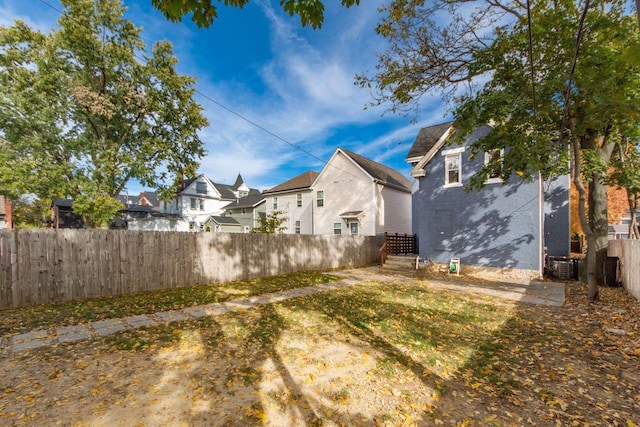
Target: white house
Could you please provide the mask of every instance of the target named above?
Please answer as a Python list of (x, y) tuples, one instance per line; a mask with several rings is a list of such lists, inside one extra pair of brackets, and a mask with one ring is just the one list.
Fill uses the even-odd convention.
[(278, 186), (263, 192), (267, 200), (267, 214), (273, 211), (283, 211), (288, 218), (286, 234), (356, 234), (373, 236), (388, 233), (411, 234), (411, 183), (400, 172), (347, 150), (338, 148), (319, 174), (307, 172)]
[(286, 227), (285, 233), (290, 234), (314, 234), (313, 224), (314, 194), (311, 186), (319, 174), (313, 171), (307, 171), (273, 188), (263, 191), (266, 201), (265, 206), (267, 215), (277, 211), (282, 212), (286, 219), (286, 223), (282, 225)]

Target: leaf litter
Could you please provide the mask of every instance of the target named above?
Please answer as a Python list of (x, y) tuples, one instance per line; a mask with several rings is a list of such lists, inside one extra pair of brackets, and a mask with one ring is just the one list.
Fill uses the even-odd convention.
[(369, 281), (361, 285), (219, 316), (124, 332), (107, 338), (55, 346), (18, 354), (4, 353), (0, 363), (0, 424), (86, 426), (272, 425), (276, 426), (339, 425), (394, 426), (398, 425), (515, 426), (637, 426), (640, 422), (640, 304), (619, 288), (602, 288), (602, 302), (587, 305), (584, 285), (567, 284), (567, 301), (564, 307), (536, 306), (435, 288), (425, 279), (398, 278), (387, 282)]

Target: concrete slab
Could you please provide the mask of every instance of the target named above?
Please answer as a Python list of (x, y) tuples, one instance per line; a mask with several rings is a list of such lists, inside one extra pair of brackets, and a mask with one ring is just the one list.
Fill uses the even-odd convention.
[(183, 311), (179, 310), (172, 310), (170, 311), (160, 312), (153, 314), (153, 317), (157, 319), (162, 322), (167, 323), (178, 321), (188, 320), (188, 316)]
[(158, 323), (147, 315), (137, 315), (133, 316), (126, 317), (122, 319), (126, 324), (135, 329), (143, 327), (147, 327), (152, 326)]
[(189, 316), (197, 319), (205, 317), (210, 316), (210, 312), (206, 309), (201, 306), (196, 306), (194, 307), (190, 307), (180, 310), (184, 313)]
[(51, 345), (52, 343), (47, 330), (35, 330), (37, 331), (32, 331), (22, 334), (15, 335), (10, 338), (10, 346), (14, 352), (18, 352), (31, 349), (35, 349)]
[(86, 325), (75, 325), (73, 326), (63, 327), (56, 329), (56, 338), (59, 343), (65, 343), (74, 342), (82, 340), (91, 338), (91, 333)]
[(101, 337), (112, 335), (123, 330), (127, 329), (127, 325), (120, 319), (107, 319), (107, 320), (92, 322), (91, 326), (97, 334)]

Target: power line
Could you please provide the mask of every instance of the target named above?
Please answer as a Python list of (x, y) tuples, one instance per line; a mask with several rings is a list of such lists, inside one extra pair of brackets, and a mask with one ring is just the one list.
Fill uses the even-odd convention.
[[(250, 119), (211, 97), (196, 88), (194, 92), (223, 109), (260, 130), (280, 141), (305, 154), (319, 161), (325, 166), (330, 164), (327, 161), (304, 149), (297, 144), (291, 142), (262, 126)], [(44, 0), (38, 0), (43, 4), (55, 11), (61, 14), (65, 14), (66, 12), (57, 8)], [(364, 180), (363, 178), (334, 165), (330, 165), (332, 167), (345, 173), (355, 178)], [(135, 54), (135, 58), (142, 64), (146, 63), (145, 62), (144, 58), (141, 58)], [(141, 34), (139, 37), (148, 42)]]

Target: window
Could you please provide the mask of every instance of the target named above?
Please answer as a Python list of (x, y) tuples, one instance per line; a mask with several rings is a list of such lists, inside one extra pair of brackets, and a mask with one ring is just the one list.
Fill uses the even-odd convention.
[(297, 207), (302, 207), (302, 195), (303, 194), (299, 193), (296, 195), (297, 199)]
[(196, 182), (196, 192), (200, 194), (207, 194), (207, 187), (205, 182)]
[(250, 227), (248, 226), (244, 226), (244, 233), (249, 233), (250, 231)]
[(204, 211), (204, 199), (199, 199), (199, 209), (202, 211)]
[(492, 150), (485, 153), (485, 165), (488, 165), (490, 169), (489, 173), (487, 177), (487, 183), (495, 183), (502, 182), (501, 174), (502, 170), (502, 159), (504, 154), (504, 150), (500, 149), (501, 150)]
[(319, 190), (318, 192), (317, 190), (317, 207), (323, 207), (324, 205), (324, 192), (323, 190)]
[(295, 221), (295, 234), (300, 234), (301, 224), (301, 222), (299, 221)]
[(342, 234), (342, 230), (341, 223), (339, 222), (333, 224), (333, 234), (336, 235), (340, 235)]
[(350, 222), (349, 224), (350, 230), (350, 234), (353, 235), (358, 235), (359, 233), (359, 223), (357, 222)]
[(194, 222), (189, 222), (189, 229), (190, 231), (194, 231), (196, 226), (196, 223)]
[(273, 197), (273, 210), (277, 210), (278, 208), (278, 199), (277, 197)]
[(456, 153), (445, 156), (445, 185), (454, 185), (461, 184), (461, 178), (460, 174), (461, 166), (461, 153)]
[(246, 208), (242, 208), (241, 213), (243, 214), (247, 214), (247, 210)]
[(190, 208), (193, 210), (197, 209), (196, 208), (196, 199), (194, 198), (190, 198)]

